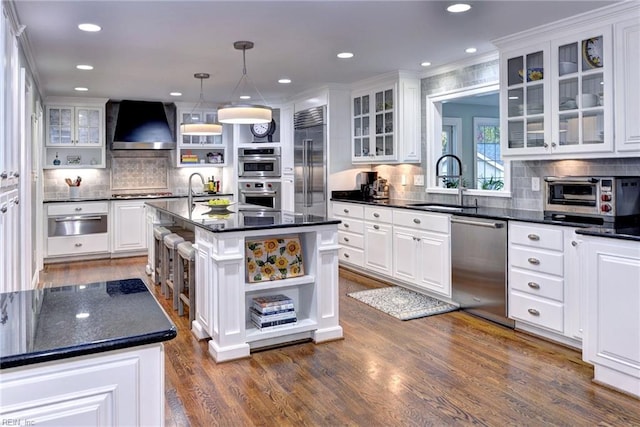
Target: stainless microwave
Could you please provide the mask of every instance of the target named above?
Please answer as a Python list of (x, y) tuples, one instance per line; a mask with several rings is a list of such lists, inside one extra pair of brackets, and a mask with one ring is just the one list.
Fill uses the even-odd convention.
[(239, 177), (267, 177), (272, 178), (281, 176), (281, 164), (280, 147), (271, 147), (267, 148), (238, 148), (238, 165), (239, 169), (238, 173)]
[(545, 177), (544, 211), (545, 216), (571, 216), (596, 218), (606, 222), (613, 222), (620, 218), (640, 215), (640, 177), (586, 176), (554, 177)]

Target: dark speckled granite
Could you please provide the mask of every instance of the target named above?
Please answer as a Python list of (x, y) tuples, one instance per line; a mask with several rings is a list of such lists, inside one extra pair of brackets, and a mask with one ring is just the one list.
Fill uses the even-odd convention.
[(637, 219), (628, 223), (610, 225), (596, 225), (579, 222), (563, 221), (545, 217), (542, 211), (536, 211), (478, 207), (466, 207), (459, 211), (449, 211), (417, 206), (414, 204), (425, 204), (429, 202), (422, 201), (399, 199), (376, 200), (370, 199), (364, 200), (360, 198), (334, 197), (330, 200), (335, 201), (378, 206), (384, 206), (432, 212), (448, 213), (452, 215), (491, 219), (518, 221), (574, 227), (578, 228), (575, 233), (581, 234), (629, 240), (640, 241), (640, 224)]
[[(136, 278), (88, 284), (0, 294), (0, 368), (8, 368), (137, 346), (171, 340), (177, 335), (176, 328), (142, 281)], [(89, 314), (85, 317), (76, 317), (80, 313)]]

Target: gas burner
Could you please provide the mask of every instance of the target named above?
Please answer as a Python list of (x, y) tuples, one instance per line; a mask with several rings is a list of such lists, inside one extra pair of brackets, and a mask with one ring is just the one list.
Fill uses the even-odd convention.
[(169, 197), (174, 194), (170, 192), (152, 192), (150, 193), (142, 193), (112, 194), (112, 198), (117, 199), (123, 199), (144, 198), (156, 198)]

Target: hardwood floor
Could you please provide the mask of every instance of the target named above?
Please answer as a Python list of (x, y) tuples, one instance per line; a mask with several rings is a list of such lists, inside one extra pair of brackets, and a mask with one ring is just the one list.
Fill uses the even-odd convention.
[[(529, 426), (552, 425), (577, 426), (640, 426), (640, 400), (592, 383), (593, 368), (582, 361), (579, 352), (474, 317), (463, 312), (455, 312), (409, 321), (400, 321), (346, 296), (348, 292), (366, 288), (370, 284), (341, 270), (340, 289), (340, 322), (344, 330), (344, 340), (316, 345), (308, 342), (253, 353), (251, 358), (218, 364), (209, 356), (206, 342), (197, 342), (188, 329), (188, 317), (179, 317), (154, 286), (152, 291), (178, 328), (178, 337), (166, 343), (166, 426), (299, 426), (417, 426), (442, 425)], [(136, 277), (149, 281), (144, 271), (145, 257), (118, 260), (96, 261), (46, 266), (40, 279), (46, 287)]]

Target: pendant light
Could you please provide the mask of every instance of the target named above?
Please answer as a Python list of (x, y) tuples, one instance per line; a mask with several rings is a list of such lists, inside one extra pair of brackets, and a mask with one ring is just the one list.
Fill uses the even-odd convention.
[[(218, 119), (221, 123), (242, 124), (249, 124), (270, 123), (272, 119), (272, 110), (269, 106), (246, 103), (235, 103), (231, 103), (223, 106), (218, 109)], [(255, 92), (259, 95), (265, 105), (265, 100), (255, 86), (247, 76), (245, 51), (253, 48), (254, 43), (250, 41), (238, 41), (234, 43), (234, 48), (243, 52), (243, 74), (232, 93), (232, 101), (236, 96), (236, 92), (240, 92), (239, 99), (245, 99), (249, 98), (245, 92), (247, 84), (251, 83)]]
[(206, 123), (203, 117), (201, 121), (193, 122), (193, 114), (196, 109), (204, 104), (203, 89), (203, 80), (211, 76), (207, 73), (197, 73), (193, 76), (200, 80), (200, 98), (198, 102), (194, 107), (189, 115), (189, 122), (180, 123), (181, 135), (202, 136), (207, 136), (222, 135), (222, 125), (215, 123)]

